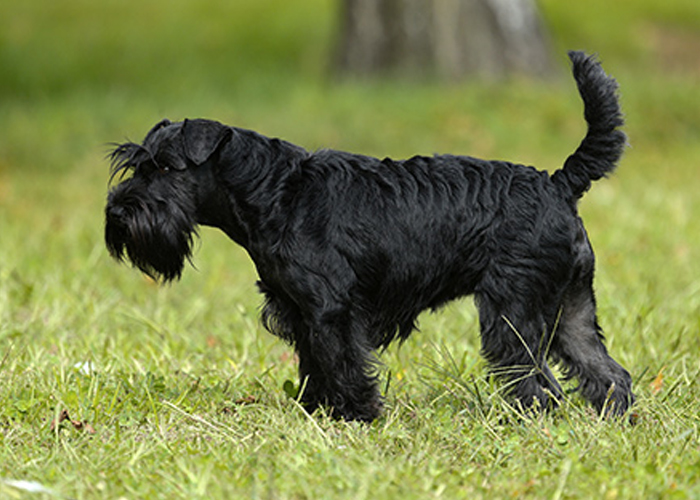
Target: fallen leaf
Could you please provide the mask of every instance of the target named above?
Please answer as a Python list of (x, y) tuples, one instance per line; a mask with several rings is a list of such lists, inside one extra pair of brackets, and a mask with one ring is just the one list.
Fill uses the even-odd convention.
[(65, 420), (69, 419), (69, 415), (67, 411), (68, 410), (63, 409), (60, 413), (58, 417), (51, 422), (50, 430), (53, 432), (57, 426)]
[(64, 409), (60, 413), (58, 417), (52, 421), (50, 428), (52, 432), (63, 422), (67, 420), (72, 425), (75, 430), (86, 432), (93, 435), (96, 431), (89, 423), (78, 420), (72, 420), (69, 415), (68, 411)]
[(249, 395), (234, 401), (234, 404), (239, 405), (253, 404), (257, 402), (257, 398), (253, 395)]
[(652, 393), (653, 395), (657, 395), (663, 388), (664, 382), (664, 377), (663, 372), (665, 368), (663, 366), (655, 378), (650, 384)]
[(219, 410), (221, 414), (230, 415), (236, 413), (237, 409), (235, 408), (238, 406), (254, 404), (258, 402), (257, 398), (251, 394), (247, 396), (243, 397), (236, 400), (230, 405), (226, 405)]

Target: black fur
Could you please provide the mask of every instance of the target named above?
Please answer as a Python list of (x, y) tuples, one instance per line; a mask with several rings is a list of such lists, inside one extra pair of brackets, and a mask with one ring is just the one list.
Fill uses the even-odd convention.
[(567, 378), (577, 378), (581, 394), (600, 411), (621, 415), (633, 401), (630, 375), (608, 355), (597, 319), (593, 287), (594, 255), (575, 204), (592, 182), (612, 172), (625, 146), (616, 84), (592, 57), (572, 51), (574, 73), (585, 107), (588, 132), (578, 149), (553, 176), (530, 167), (463, 156), (414, 157), (402, 162), (328, 150), (312, 153), (286, 142), (206, 120), (158, 123), (141, 144), (125, 143), (113, 150), (113, 176), (134, 173), (110, 191), (106, 212), (106, 244), (115, 259), (127, 258), (146, 274), (168, 282), (180, 277), (185, 261), (190, 259), (197, 225), (216, 226), (248, 251), (260, 276), (259, 287), (266, 300), (261, 317), (269, 330), (292, 344), (299, 355), (303, 402), (310, 411), (323, 404), (344, 419), (370, 421), (379, 415), (383, 402), (377, 388), (374, 351), (410, 335), (420, 311), (437, 308), (454, 298), (473, 294), (479, 311), (483, 352), (496, 374), (505, 380), (516, 399), (526, 408), (555, 406), (563, 394), (546, 361), (562, 363)]

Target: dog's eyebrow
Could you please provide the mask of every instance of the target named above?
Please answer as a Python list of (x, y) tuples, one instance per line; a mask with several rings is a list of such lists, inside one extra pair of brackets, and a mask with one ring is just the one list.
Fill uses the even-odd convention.
[(133, 142), (127, 142), (120, 144), (116, 144), (113, 150), (108, 155), (111, 165), (110, 167), (111, 173), (109, 181), (111, 183), (116, 176), (120, 174), (120, 179), (124, 177), (129, 170), (134, 168), (143, 162), (143, 160), (136, 158), (140, 155), (146, 154), (148, 159), (154, 163), (158, 168), (158, 163), (150, 150), (144, 146)]

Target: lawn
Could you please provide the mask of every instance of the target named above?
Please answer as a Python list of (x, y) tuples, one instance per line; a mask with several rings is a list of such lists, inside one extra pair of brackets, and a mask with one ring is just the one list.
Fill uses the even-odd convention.
[[(317, 499), (536, 498), (700, 498), (700, 103), (700, 5), (696, 0), (540, 1), (562, 75), (548, 82), (528, 81), (443, 83), (394, 80), (341, 82), (329, 77), (336, 0), (149, 1), (28, 0), (0, 4), (0, 498), (130, 499), (223, 498)], [(108, 257), (102, 238), (109, 142), (140, 138), (159, 118), (207, 117), (288, 139), (309, 149), (329, 147), (393, 158), (444, 152), (508, 159), (554, 171), (574, 149), (585, 132), (580, 101), (565, 65), (568, 47), (597, 52), (620, 84), (630, 146), (615, 176), (595, 184), (580, 207), (597, 254), (600, 318), (611, 354), (632, 372), (637, 396), (636, 425), (603, 420), (573, 393), (557, 412), (535, 419), (520, 419), (479, 357), (478, 320), (470, 298), (420, 318), (421, 331), (381, 355), (386, 411), (372, 426), (337, 422), (322, 414), (307, 415), (284, 389), (297, 380), (292, 350), (259, 326), (255, 271), (244, 252), (215, 230), (203, 229), (194, 262), (180, 282), (163, 288)]]

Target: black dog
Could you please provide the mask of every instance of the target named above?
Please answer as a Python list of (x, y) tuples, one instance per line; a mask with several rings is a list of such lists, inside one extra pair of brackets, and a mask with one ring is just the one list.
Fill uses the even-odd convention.
[(379, 415), (383, 402), (377, 388), (374, 351), (409, 335), (421, 310), (434, 309), (457, 297), (474, 294), (480, 318), (483, 353), (497, 375), (505, 379), (512, 394), (525, 408), (554, 406), (563, 394), (547, 364), (547, 358), (563, 365), (567, 379), (578, 379), (580, 393), (600, 411), (621, 416), (633, 401), (630, 374), (608, 355), (598, 323), (593, 287), (594, 255), (577, 208), (577, 201), (594, 181), (613, 171), (626, 143), (616, 92), (617, 85), (592, 57), (572, 51), (573, 72), (584, 104), (588, 131), (579, 147), (552, 176), (529, 167), (462, 156), (415, 157), (400, 162), (329, 150), (312, 153), (286, 142), (208, 120), (162, 121), (148, 133), (142, 144), (124, 143), (112, 152), (112, 175), (134, 173), (110, 191), (106, 213), (106, 245), (115, 259), (126, 258), (151, 277), (167, 281), (179, 278), (191, 251), (197, 225), (216, 226), (248, 251), (259, 272), (259, 287), (266, 299), (262, 314), (267, 329), (292, 344), (299, 355), (303, 403), (311, 412), (319, 405), (328, 405), (336, 415), (351, 420), (371, 421)]

